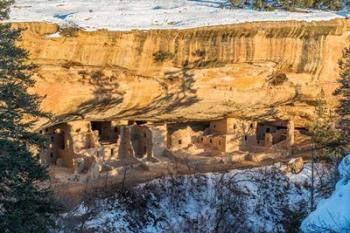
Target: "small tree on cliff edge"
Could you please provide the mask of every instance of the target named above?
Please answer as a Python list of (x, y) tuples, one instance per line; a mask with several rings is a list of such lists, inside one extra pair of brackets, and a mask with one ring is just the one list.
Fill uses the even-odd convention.
[(339, 145), (339, 149), (341, 149), (342, 154), (349, 153), (350, 137), (350, 47), (345, 49), (344, 49), (342, 58), (339, 62), (340, 70), (341, 70), (340, 75), (340, 79), (338, 80), (340, 84), (339, 88), (336, 90), (335, 95), (340, 96), (340, 103), (337, 112), (339, 114), (340, 118), (338, 125), (340, 132), (340, 137), (338, 141)]
[[(39, 164), (38, 160), (33, 155), (31, 148), (40, 147), (43, 140), (40, 135), (30, 131), (35, 119), (46, 115), (38, 109), (40, 99), (38, 96), (28, 94), (27, 90), (35, 84), (31, 77), (31, 73), (35, 67), (27, 62), (28, 55), (26, 51), (15, 46), (15, 41), (20, 39), (20, 31), (12, 29), (9, 24), (3, 23), (0, 26), (0, 226), (1, 232), (21, 232), (25, 233), (36, 232), (47, 232), (50, 227), (54, 224), (53, 214), (57, 213), (59, 207), (53, 198), (50, 188), (48, 180), (49, 179), (46, 168)], [(8, 18), (9, 7), (13, 2), (13, 0), (0, 0), (0, 20), (2, 21)]]
[(335, 126), (336, 118), (335, 114), (327, 107), (326, 97), (323, 89), (322, 89), (316, 102), (315, 109), (315, 117), (308, 127), (310, 131), (315, 145), (319, 155), (324, 158), (335, 159), (339, 158), (340, 153), (339, 148), (340, 138), (340, 134), (339, 130), (337, 130)]
[[(334, 95), (339, 96), (340, 103), (336, 111), (339, 117), (339, 121), (335, 120), (336, 117), (332, 116), (331, 112), (326, 107), (326, 103), (323, 91), (321, 93), (316, 105), (315, 112), (316, 117), (310, 128), (316, 146), (329, 156), (337, 160), (345, 154), (350, 152), (350, 47), (345, 49), (344, 49), (342, 57), (339, 62), (340, 72), (340, 78), (338, 81), (340, 85), (335, 92)], [(337, 122), (336, 126), (333, 122)]]

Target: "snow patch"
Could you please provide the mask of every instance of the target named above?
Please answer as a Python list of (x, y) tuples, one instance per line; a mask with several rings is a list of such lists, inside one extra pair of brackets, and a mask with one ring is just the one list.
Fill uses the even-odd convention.
[(336, 232), (334, 233), (350, 232), (350, 154), (343, 159), (338, 168), (340, 176), (340, 179), (336, 185), (336, 188), (332, 195), (328, 198), (320, 201), (315, 211), (310, 214), (303, 222), (301, 227), (304, 232)]
[(348, 12), (344, 11), (338, 12), (311, 10), (306, 13), (289, 12), (281, 10), (277, 10), (271, 12), (257, 11), (249, 9), (233, 9), (228, 7), (230, 1), (226, 0), (207, 1), (195, 0), (88, 0), (90, 1), (82, 0), (17, 0), (12, 8), (9, 21), (14, 22), (47, 21), (61, 25), (72, 23), (87, 30), (107, 29), (112, 30), (119, 30), (123, 31), (135, 29), (181, 29), (205, 26), (234, 24), (246, 22), (263, 21), (283, 21), (288, 20), (311, 21), (328, 20), (336, 18), (348, 17)]
[[(98, 200), (88, 207), (83, 203), (76, 209), (62, 216), (58, 223), (62, 227), (61, 232), (74, 232), (75, 227), (68, 229), (65, 221), (71, 222), (75, 218), (85, 219), (84, 226), (86, 231), (101, 232), (134, 232), (149, 233), (178, 232), (214, 232), (220, 213), (221, 207), (225, 208), (229, 206), (228, 212), (223, 212), (226, 225), (220, 226), (225, 228), (234, 229), (233, 227), (244, 227), (245, 232), (284, 232), (283, 220), (291, 218), (289, 214), (285, 212), (286, 207), (290, 211), (306, 210), (310, 196), (310, 185), (311, 165), (307, 164), (300, 174), (284, 174), (275, 166), (242, 170), (234, 170), (223, 173), (209, 173), (158, 179), (139, 185), (126, 194), (118, 194), (114, 197)], [(315, 164), (316, 168), (323, 172), (328, 171), (323, 164)], [(321, 198), (316, 194), (316, 202)], [(82, 223), (78, 221), (77, 228)], [(237, 228), (237, 232), (243, 232)]]
[(48, 38), (60, 38), (61, 37), (60, 32), (58, 32), (45, 36)]

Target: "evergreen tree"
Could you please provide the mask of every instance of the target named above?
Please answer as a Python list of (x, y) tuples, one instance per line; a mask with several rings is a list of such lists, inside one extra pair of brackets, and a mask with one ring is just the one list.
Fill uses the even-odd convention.
[(335, 126), (336, 118), (335, 114), (328, 108), (325, 96), (324, 90), (322, 89), (318, 98), (315, 105), (315, 117), (309, 125), (309, 129), (311, 133), (314, 143), (317, 149), (318, 149), (319, 155), (323, 155), (329, 158), (335, 158), (339, 157), (339, 151), (340, 135), (339, 130), (337, 130)]
[[(15, 42), (20, 39), (20, 30), (12, 29), (10, 25), (6, 23), (1, 23), (0, 26), (0, 226), (1, 232), (9, 233), (16, 232), (30, 233), (47, 232), (49, 228), (54, 225), (53, 215), (59, 210), (59, 206), (54, 199), (50, 190), (48, 174), (46, 168), (39, 164), (38, 160), (33, 154), (33, 148), (38, 148), (42, 146), (43, 138), (38, 134), (30, 130), (37, 118), (46, 116), (39, 108), (40, 98), (36, 95), (32, 95), (27, 92), (30, 87), (33, 87), (35, 81), (30, 77), (36, 66), (28, 63), (28, 53), (23, 49), (16, 47)], [(0, 21), (8, 19), (9, 8), (14, 0), (0, 0)]]
[(321, 0), (320, 3), (321, 8), (322, 6), (334, 11), (339, 10), (342, 8), (343, 4), (343, 0)]
[(340, 84), (339, 88), (336, 90), (335, 95), (340, 97), (340, 103), (337, 112), (340, 118), (338, 126), (341, 135), (339, 139), (340, 149), (342, 149), (342, 153), (344, 154), (349, 152), (350, 138), (350, 47), (345, 49), (344, 48), (342, 59), (339, 61), (340, 71), (341, 69), (339, 82)]
[(273, 8), (277, 7), (277, 8), (281, 7), (287, 10), (295, 10), (295, 8), (312, 8), (325, 9), (334, 10), (332, 11), (340, 10), (346, 2), (345, 0), (277, 0), (271, 1), (257, 0), (253, 0), (255, 8), (258, 9), (268, 9), (269, 7)]
[(254, 5), (254, 9), (256, 9), (260, 10), (264, 8), (265, 6), (265, 1), (263, 0), (255, 0), (254, 4), (252, 5)]
[(230, 0), (231, 5), (234, 7), (239, 7), (241, 4), (241, 0)]
[(315, 117), (309, 126), (309, 130), (311, 134), (313, 142), (312, 160), (311, 167), (311, 179), (310, 210), (313, 211), (315, 207), (314, 182), (314, 163), (316, 158), (322, 158), (334, 163), (338, 164), (343, 154), (342, 147), (342, 137), (340, 131), (336, 127), (336, 117), (333, 113), (327, 106), (324, 90), (322, 89), (320, 93), (319, 97), (316, 102), (315, 109)]

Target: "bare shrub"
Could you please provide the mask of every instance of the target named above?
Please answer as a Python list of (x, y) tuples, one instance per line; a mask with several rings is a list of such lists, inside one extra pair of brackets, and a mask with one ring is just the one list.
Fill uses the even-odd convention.
[(60, 29), (60, 35), (64, 36), (65, 37), (76, 37), (78, 33), (78, 32), (82, 30), (79, 26), (74, 23), (70, 22), (66, 23), (68, 24), (62, 26)]
[(80, 70), (79, 72), (78, 70), (78, 74), (82, 76), (84, 78), (90, 74), (88, 72), (84, 70)]
[(153, 53), (153, 55), (154, 61), (158, 63), (161, 63), (165, 61), (170, 60), (174, 57), (174, 54), (169, 52), (163, 51), (159, 51), (155, 53)]
[(193, 52), (192, 53), (193, 56), (200, 57), (204, 57), (206, 53), (204, 50), (196, 49), (198, 50), (196, 50)]
[[(268, 225), (269, 223), (273, 223), (274, 227), (270, 232), (284, 232), (283, 226), (280, 221), (281, 218), (283, 218), (285, 209), (289, 209), (288, 200), (289, 185), (288, 178), (282, 174), (282, 173), (279, 169), (275, 167), (266, 168), (253, 172), (248, 176), (253, 180), (257, 187), (257, 202), (255, 210), (260, 218), (260, 223), (263, 225)], [(271, 185), (272, 181), (275, 185)]]
[[(158, 179), (133, 187), (122, 186), (110, 190), (108, 198), (99, 199), (95, 198), (93, 202), (85, 201), (85, 210), (80, 214), (74, 214), (65, 220), (71, 222), (70, 228), (75, 230), (66, 232), (78, 232), (78, 230), (86, 232), (145, 232), (151, 227), (162, 233), (168, 232), (172, 233), (183, 232), (195, 233), (200, 232), (211, 232), (215, 233), (228, 232), (283, 232), (294, 233), (298, 232), (300, 223), (309, 212), (309, 200), (306, 194), (310, 190), (310, 186), (303, 187), (302, 183), (296, 185), (276, 167), (270, 167), (237, 171), (226, 171), (220, 174), (195, 174), (188, 176), (179, 176), (176, 172), (176, 162), (169, 170), (169, 176)], [(316, 167), (319, 171), (315, 171), (315, 184), (316, 194), (327, 185), (328, 176), (324, 169)], [(195, 172), (197, 168), (189, 167), (189, 171)], [(128, 176), (126, 171), (124, 177)]]
[(244, 8), (246, 6), (250, 5), (250, 0), (229, 0), (229, 1), (231, 5), (231, 7), (236, 8)]
[(92, 79), (94, 80), (98, 80), (102, 78), (103, 76), (104, 78), (104, 73), (100, 70), (96, 70), (98, 71), (94, 71), (90, 74)]
[(284, 73), (279, 72), (275, 73), (271, 75), (269, 80), (269, 84), (273, 86), (277, 86), (281, 85), (287, 81), (288, 81), (287, 75)]
[(66, 61), (63, 65), (62, 63), (62, 67), (66, 69), (69, 69), (74, 66), (83, 66), (83, 64), (79, 62), (71, 61)]

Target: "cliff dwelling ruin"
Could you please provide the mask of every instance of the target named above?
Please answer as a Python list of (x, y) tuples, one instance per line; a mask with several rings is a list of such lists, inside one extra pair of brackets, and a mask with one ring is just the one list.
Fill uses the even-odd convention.
[(216, 157), (238, 161), (255, 159), (250, 155), (261, 155), (269, 157), (287, 155), (291, 151), (296, 140), (299, 142), (307, 140), (308, 136), (304, 133), (303, 129), (295, 129), (293, 120), (285, 121), (275, 121), (259, 122), (248, 120), (241, 120), (233, 117), (209, 121), (156, 123), (143, 121), (120, 120), (92, 121), (73, 121), (62, 123), (39, 130), (49, 141), (46, 148), (42, 151), (40, 156), (42, 163), (49, 165), (56, 173), (57, 177), (65, 177), (70, 181), (95, 180), (102, 174), (107, 172), (116, 174), (121, 167), (138, 164), (141, 162), (158, 163), (173, 157), (188, 157), (194, 161), (204, 156), (209, 157)]
[[(207, 166), (203, 171), (212, 171), (223, 164), (245, 164), (299, 156), (303, 149), (311, 145), (307, 130), (307, 124), (315, 115), (315, 102), (323, 89), (328, 108), (335, 109), (338, 100), (332, 94), (337, 87), (338, 61), (344, 47), (348, 44), (349, 21), (337, 19), (325, 22), (278, 22), (266, 24), (262, 22), (183, 30), (145, 30), (125, 32), (105, 31), (78, 31), (73, 37), (61, 34), (59, 25), (51, 23), (16, 23), (14, 27), (25, 28), (22, 41), (18, 44), (28, 50), (32, 61), (40, 66), (34, 76), (36, 84), (32, 91), (44, 98), (41, 106), (44, 111), (52, 113), (55, 119), (42, 119), (34, 128), (47, 137), (49, 143), (40, 156), (42, 162), (50, 165), (52, 173), (57, 179), (82, 182), (88, 179), (94, 180), (107, 174), (120, 178), (126, 168), (132, 168), (133, 177), (142, 177), (147, 173), (153, 178), (169, 171), (181, 161), (184, 170), (187, 162), (194, 167), (201, 163)], [(143, 167), (148, 171), (136, 172)]]

